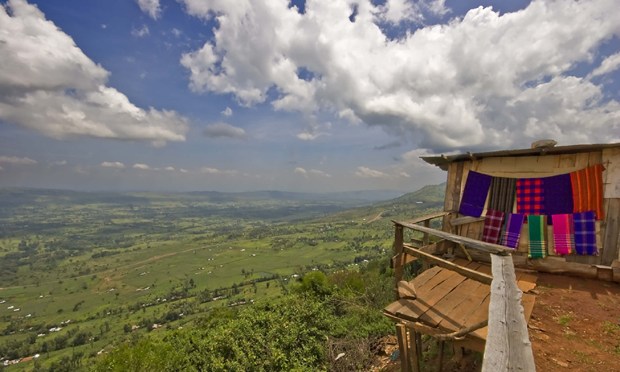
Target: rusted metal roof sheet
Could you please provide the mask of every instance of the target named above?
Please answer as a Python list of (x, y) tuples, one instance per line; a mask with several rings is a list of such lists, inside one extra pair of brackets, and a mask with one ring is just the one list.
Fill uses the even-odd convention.
[(551, 147), (508, 150), (504, 150), (478, 153), (469, 153), (453, 155), (424, 156), (420, 158), (430, 164), (438, 166), (443, 170), (447, 170), (449, 164), (453, 162), (465, 161), (493, 157), (508, 157), (531, 156), (536, 156), (566, 154), (597, 151), (608, 148), (620, 147), (620, 143), (614, 143), (610, 144), (587, 144)]

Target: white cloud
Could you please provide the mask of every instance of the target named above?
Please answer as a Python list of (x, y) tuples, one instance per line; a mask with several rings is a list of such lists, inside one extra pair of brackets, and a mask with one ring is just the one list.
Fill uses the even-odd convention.
[(149, 35), (150, 33), (150, 31), (147, 25), (142, 25), (141, 27), (136, 29), (134, 27), (131, 32), (132, 36), (141, 38)]
[(122, 169), (125, 168), (125, 164), (121, 162), (111, 162), (105, 161), (100, 164), (101, 167), (110, 168)]
[[(183, 0), (187, 13), (198, 17), (218, 20), (214, 36), (199, 49), (183, 55), (180, 62), (190, 71), (190, 89), (232, 95), (244, 106), (268, 102), (277, 110), (296, 111), (305, 115), (321, 113), (378, 126), (418, 146), (434, 150), (526, 146), (535, 139), (552, 137), (564, 144), (580, 142), (608, 142), (620, 134), (617, 100), (606, 99), (600, 86), (572, 74), (576, 64), (591, 62), (602, 43), (620, 34), (620, 13), (615, 0), (567, 1), (532, 1), (524, 10), (501, 14), (490, 8), (479, 7), (445, 24), (419, 27), (394, 38), (380, 22), (401, 22), (403, 14), (433, 13), (440, 16), (448, 12), (444, 1), (409, 2), (393, 0), (376, 7), (370, 0), (350, 1), (307, 0), (304, 15), (280, 1), (257, 1)], [(313, 140), (317, 135), (308, 131), (298, 134), (299, 139)], [(599, 72), (617, 68), (615, 59), (611, 59)], [(348, 20), (355, 8), (355, 22)], [(551, 87), (570, 90), (555, 90), (549, 97)]]
[(233, 111), (230, 107), (226, 107), (226, 109), (225, 109), (220, 113), (223, 115), (227, 117), (228, 117), (232, 116), (233, 112)]
[(363, 166), (359, 166), (355, 172), (355, 175), (362, 178), (386, 178), (390, 176), (386, 174), (386, 173)]
[(409, 178), (412, 176), (406, 172), (403, 171), (399, 173), (400, 176), (405, 178)]
[(301, 167), (297, 167), (294, 169), (294, 173), (299, 174), (307, 178), (309, 176), (315, 176), (327, 178), (331, 178), (331, 175), (323, 171), (317, 169), (313, 169), (307, 170)]
[(52, 162), (52, 165), (59, 166), (63, 166), (68, 164), (69, 163), (65, 160), (60, 160), (62, 161), (56, 161)]
[(202, 169), (201, 167), (201, 172), (207, 174), (226, 175), (237, 175), (239, 172), (235, 170), (222, 170), (217, 168), (207, 167), (203, 167)]
[(149, 165), (142, 163), (136, 163), (132, 166), (134, 169), (145, 170), (149, 170), (151, 169)]
[(86, 136), (103, 138), (145, 140), (160, 144), (169, 141), (184, 141), (188, 121), (174, 111), (138, 108), (122, 93), (106, 85), (109, 73), (91, 60), (75, 45), (73, 39), (59, 29), (35, 7), (22, 0), (11, 0), (4, 6), (0, 6), (0, 53), (3, 57), (0, 72), (0, 120), (25, 127), (56, 139), (62, 139), (73, 136)]
[(169, 171), (175, 171), (175, 168), (171, 166), (168, 166), (164, 168), (164, 170)]
[(620, 67), (620, 52), (614, 54), (609, 56), (602, 61), (601, 65), (594, 70), (589, 76), (593, 77), (602, 75), (607, 74), (616, 70)]
[(189, 171), (187, 169), (181, 168), (178, 170), (182, 173), (188, 173)]
[(31, 159), (27, 157), (5, 156), (0, 156), (0, 164), (22, 165), (33, 165), (39, 163), (35, 160)]
[(204, 131), (204, 135), (210, 138), (221, 138), (223, 137), (228, 138), (232, 138), (241, 139), (246, 138), (247, 135), (245, 130), (241, 128), (233, 126), (229, 124), (225, 123), (216, 123), (207, 126)]
[(306, 131), (304, 132), (298, 133), (296, 136), (298, 139), (306, 141), (311, 141), (316, 139), (322, 134), (320, 133), (314, 133)]
[(137, 0), (137, 2), (141, 10), (145, 13), (146, 13), (152, 18), (156, 20), (160, 17), (161, 13), (160, 1), (158, 0)]
[(175, 37), (179, 38), (182, 34), (183, 32), (180, 30), (176, 28), (172, 28), (171, 32)]

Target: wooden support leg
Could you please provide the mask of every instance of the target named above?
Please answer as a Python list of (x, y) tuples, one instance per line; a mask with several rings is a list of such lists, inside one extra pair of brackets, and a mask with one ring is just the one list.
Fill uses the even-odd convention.
[(408, 347), (407, 338), (407, 332), (406, 328), (401, 322), (396, 325), (396, 331), (399, 348), (400, 357), (401, 365), (401, 372), (410, 372), (411, 370), (410, 368)]
[(409, 331), (409, 347), (410, 355), (411, 371), (416, 372), (420, 372), (420, 361), (421, 355), (419, 351), (420, 347), (418, 340), (419, 333), (414, 330), (410, 328)]
[(443, 364), (444, 352), (445, 341), (440, 341), (439, 344), (439, 361), (438, 372), (441, 372), (443, 368)]

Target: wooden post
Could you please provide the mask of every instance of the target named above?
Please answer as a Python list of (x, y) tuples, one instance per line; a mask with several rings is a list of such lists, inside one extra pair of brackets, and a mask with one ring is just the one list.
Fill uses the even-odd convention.
[(400, 357), (401, 365), (401, 371), (406, 372), (410, 372), (409, 352), (407, 342), (407, 331), (405, 326), (401, 323), (396, 323), (396, 331), (399, 348)]
[(442, 369), (443, 365), (444, 351), (445, 341), (440, 341), (439, 344), (439, 361), (438, 372), (441, 372), (443, 368)]
[(395, 297), (398, 301), (398, 283), (402, 280), (404, 271), (403, 249), (404, 239), (404, 231), (403, 226), (399, 224), (395, 224), (395, 229), (394, 252), (395, 256), (394, 269), (395, 280), (394, 285)]
[(522, 292), (517, 285), (512, 256), (502, 256), (491, 254), (493, 280), (491, 286), (491, 297), (489, 307), (489, 313), (488, 332), (483, 360), (482, 372), (509, 371), (517, 370), (528, 371), (535, 371), (534, 359), (525, 319), (523, 307), (521, 303)]
[(414, 330), (415, 329), (409, 328), (409, 340), (410, 370), (414, 372), (420, 372), (420, 361), (421, 355), (420, 351), (421, 349), (418, 343), (418, 339), (419, 333)]

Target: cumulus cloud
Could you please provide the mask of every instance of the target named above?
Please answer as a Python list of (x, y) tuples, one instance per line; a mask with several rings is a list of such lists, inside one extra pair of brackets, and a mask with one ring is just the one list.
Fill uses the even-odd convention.
[(316, 176), (320, 177), (331, 178), (331, 175), (323, 171), (317, 169), (313, 169), (307, 170), (301, 167), (297, 167), (294, 169), (294, 173), (299, 174), (307, 178), (309, 176)]
[(383, 172), (376, 170), (363, 166), (359, 166), (355, 172), (355, 175), (362, 178), (385, 178), (389, 177), (389, 175)]
[[(601, 44), (620, 33), (620, 13), (615, 0), (572, 1), (533, 1), (523, 10), (501, 14), (490, 7), (472, 9), (463, 16), (439, 25), (412, 27), (395, 38), (388, 24), (401, 23), (401, 14), (413, 15), (426, 12), (440, 15), (448, 13), (444, 0), (415, 2), (391, 0), (379, 5), (370, 0), (350, 1), (307, 0), (303, 14), (286, 2), (254, 1), (182, 0), (188, 13), (197, 17), (217, 20), (214, 36), (200, 48), (183, 55), (180, 62), (190, 71), (190, 88), (198, 92), (206, 91), (234, 95), (240, 104), (248, 106), (268, 102), (277, 110), (328, 114), (357, 123), (380, 126), (390, 133), (411, 141), (417, 146), (434, 150), (524, 146), (541, 137), (551, 137), (563, 144), (581, 142), (607, 142), (619, 139), (620, 126), (618, 102), (602, 94), (603, 87), (574, 74), (574, 67), (581, 63), (591, 63)], [(617, 68), (617, 60), (611, 59), (599, 73)], [(317, 137), (312, 132), (303, 132), (297, 136), (308, 141)]]
[(175, 171), (175, 168), (171, 166), (168, 166), (164, 168), (164, 170), (169, 171)]
[(65, 160), (61, 160), (59, 161), (55, 161), (51, 163), (52, 165), (57, 166), (63, 166), (68, 164), (69, 163)]
[(230, 107), (226, 107), (226, 109), (225, 109), (220, 113), (223, 115), (227, 117), (228, 117), (232, 116), (233, 112), (233, 111)]
[(236, 127), (229, 124), (220, 122), (214, 124), (208, 125), (204, 131), (204, 135), (210, 138), (231, 138), (242, 139), (246, 137), (246, 131), (242, 128)]
[(141, 27), (136, 29), (137, 28), (132, 29), (131, 33), (134, 37), (138, 37), (141, 38), (149, 35), (150, 33), (150, 31), (147, 25), (142, 25)]
[(143, 163), (136, 163), (132, 166), (134, 169), (145, 170), (149, 170), (152, 168), (148, 165)]
[(106, 85), (109, 73), (103, 68), (88, 58), (70, 37), (49, 21), (37, 7), (20, 0), (11, 0), (5, 5), (0, 7), (0, 53), (3, 57), (0, 72), (0, 120), (25, 127), (56, 139), (61, 139), (73, 136), (85, 136), (102, 138), (144, 140), (160, 144), (170, 141), (184, 141), (188, 121), (174, 111), (138, 108), (122, 93)]
[(27, 157), (5, 156), (0, 156), (0, 164), (22, 165), (33, 165), (39, 163), (35, 160), (31, 159)]
[(589, 76), (593, 77), (602, 75), (607, 74), (616, 70), (620, 67), (620, 52), (614, 54), (609, 56), (602, 61), (601, 65), (594, 70)]
[(217, 168), (209, 167), (203, 167), (202, 169), (201, 167), (201, 172), (206, 174), (225, 175), (237, 175), (239, 172), (235, 170), (222, 170)]
[(115, 162), (114, 162), (105, 161), (100, 164), (101, 167), (110, 168), (122, 169), (125, 168), (125, 164), (117, 161)]
[(139, 6), (142, 11), (147, 14), (152, 18), (156, 20), (160, 17), (161, 13), (160, 1), (158, 0), (137, 0)]

